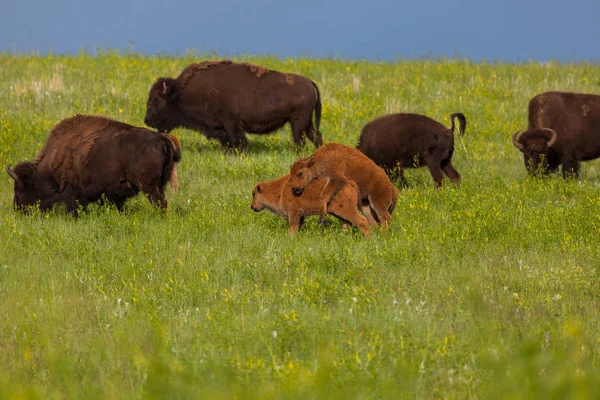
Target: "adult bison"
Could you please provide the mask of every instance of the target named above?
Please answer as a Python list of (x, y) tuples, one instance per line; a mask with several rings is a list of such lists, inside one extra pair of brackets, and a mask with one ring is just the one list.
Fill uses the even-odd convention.
[(50, 208), (56, 203), (65, 202), (67, 213), (77, 217), (78, 206), (85, 208), (89, 203), (100, 200), (104, 197), (115, 204), (121, 210), (126, 200), (141, 191), (146, 194), (151, 202), (166, 208), (167, 204), (164, 194), (164, 188), (171, 175), (175, 165), (180, 159), (179, 149), (170, 138), (165, 135), (99, 116), (77, 115), (62, 121), (52, 128), (44, 147), (35, 161), (21, 163), (12, 168), (8, 165), (7, 172), (14, 180), (14, 204), (16, 209), (23, 209), (38, 203), (42, 211)]
[(442, 171), (454, 182), (460, 183), (460, 175), (452, 165), (452, 158), (454, 150), (455, 117), (459, 119), (459, 134), (464, 135), (466, 128), (466, 118), (462, 113), (451, 114), (451, 127), (447, 128), (440, 123), (424, 115), (405, 113), (398, 113), (382, 116), (365, 125), (362, 131), (357, 148), (361, 151), (392, 176), (398, 174), (403, 186), (409, 186), (404, 176), (404, 168), (414, 168), (427, 165), (437, 188), (442, 185)]
[(564, 92), (546, 92), (533, 97), (530, 101), (528, 107), (528, 129), (524, 132), (518, 131), (512, 135), (512, 144), (523, 153), (525, 166), (530, 174), (546, 174), (557, 171), (558, 167), (562, 164), (563, 177), (578, 176), (581, 161), (591, 160), (600, 157), (600, 96), (596, 95)]
[[(201, 131), (206, 137), (217, 139), (225, 147), (245, 149), (246, 143), (245, 132), (260, 134), (272, 132), (290, 121), (294, 142), (299, 146), (303, 145), (305, 135), (318, 147), (323, 143), (319, 128), (321, 113), (321, 99), (317, 85), (306, 77), (290, 73), (283, 73), (247, 63), (237, 63), (227, 60), (194, 63), (185, 68), (176, 79), (168, 78), (159, 78), (151, 87), (148, 98), (145, 123), (161, 132), (169, 132), (178, 126)], [(314, 112), (314, 125), (312, 120)]]

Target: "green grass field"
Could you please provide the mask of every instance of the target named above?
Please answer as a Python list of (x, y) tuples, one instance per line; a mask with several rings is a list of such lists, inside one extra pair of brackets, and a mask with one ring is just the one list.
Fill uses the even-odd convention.
[[(178, 129), (184, 156), (179, 166), (180, 192), (167, 191), (168, 213), (157, 211), (141, 196), (129, 201), (123, 214), (108, 206), (95, 206), (77, 220), (65, 216), (61, 206), (48, 214), (19, 215), (12, 210), (13, 182), (4, 171), (0, 191), (0, 398), (218, 398), (227, 399), (314, 398), (491, 398), (592, 399), (600, 397), (600, 161), (583, 163), (580, 179), (564, 181), (560, 174), (541, 179), (527, 178), (521, 153), (511, 145), (510, 134), (526, 127), (527, 102), (534, 95), (550, 89), (600, 94), (600, 66), (592, 64), (524, 63), (520, 64), (482, 63), (450, 59), (385, 62), (237, 57), (269, 68), (307, 75), (320, 86), (324, 108), (321, 128), (324, 140), (355, 145), (364, 123), (392, 111), (423, 113), (449, 126), (449, 114), (462, 111), (468, 119), (467, 133), (458, 141), (453, 163), (464, 179), (460, 188), (444, 180), (444, 189), (435, 191), (427, 168), (406, 171), (411, 188), (402, 190), (391, 228), (365, 240), (359, 231), (344, 232), (336, 219), (321, 227), (313, 216), (295, 238), (288, 237), (288, 222), (266, 212), (256, 214), (249, 208), (254, 184), (286, 174), (295, 159), (313, 152), (312, 144), (296, 155), (289, 126), (271, 135), (249, 135), (248, 151), (240, 155), (228, 154), (196, 131)], [(142, 126), (148, 89), (158, 76), (176, 76), (186, 64), (217, 57), (190, 53), (179, 57), (153, 57), (107, 51), (99, 55), (39, 56), (0, 54), (0, 167), (35, 158), (53, 124), (78, 112), (104, 115)]]

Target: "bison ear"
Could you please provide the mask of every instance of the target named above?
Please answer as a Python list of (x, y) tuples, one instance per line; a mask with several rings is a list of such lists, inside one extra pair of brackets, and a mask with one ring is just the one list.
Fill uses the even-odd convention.
[(258, 193), (262, 193), (262, 187), (261, 189), (260, 185), (257, 185), (256, 189)]
[(176, 100), (179, 96), (179, 83), (174, 79), (164, 79), (162, 83), (162, 95), (172, 100)]
[(308, 160), (307, 165), (306, 163), (306, 167), (310, 168), (311, 167), (313, 166), (314, 162), (314, 158), (312, 155)]

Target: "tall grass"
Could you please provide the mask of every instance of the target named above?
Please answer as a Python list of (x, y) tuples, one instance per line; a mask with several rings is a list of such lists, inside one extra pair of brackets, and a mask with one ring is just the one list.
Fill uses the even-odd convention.
[[(458, 140), (453, 163), (464, 178), (460, 188), (445, 180), (443, 190), (435, 191), (427, 169), (406, 171), (411, 188), (402, 190), (391, 228), (364, 240), (360, 231), (344, 232), (336, 219), (322, 227), (312, 218), (293, 240), (287, 236), (287, 221), (265, 213), (254, 214), (249, 207), (254, 184), (284, 175), (295, 158), (312, 153), (311, 144), (296, 154), (288, 127), (272, 135), (250, 135), (247, 153), (230, 155), (196, 131), (176, 130), (184, 148), (180, 166), (180, 192), (168, 192), (169, 212), (156, 212), (142, 196), (130, 201), (122, 214), (110, 206), (95, 206), (77, 220), (65, 216), (62, 208), (26, 216), (13, 212), (11, 179), (5, 174), (0, 187), (0, 391), (6, 398), (191, 398), (326, 398), (596, 398), (600, 395), (599, 250), (600, 240), (600, 162), (584, 162), (579, 180), (564, 180), (557, 175), (541, 179), (527, 178), (521, 154), (510, 144), (510, 134), (525, 127), (527, 101), (538, 92), (553, 90), (600, 93), (600, 69), (597, 65), (545, 63), (493, 64), (454, 59), (399, 61), (392, 63), (322, 59), (284, 59), (239, 56), (239, 60), (306, 75), (319, 84), (324, 104), (322, 125), (323, 139), (355, 145), (363, 124), (387, 112), (422, 112), (448, 125), (451, 112), (463, 112), (469, 121), (465, 137)], [(98, 55), (56, 56), (0, 55), (0, 165), (34, 159), (52, 125), (76, 113), (100, 114), (143, 126), (147, 91), (158, 76), (175, 76), (187, 64), (210, 57), (191, 53), (177, 58), (145, 56), (108, 51)]]

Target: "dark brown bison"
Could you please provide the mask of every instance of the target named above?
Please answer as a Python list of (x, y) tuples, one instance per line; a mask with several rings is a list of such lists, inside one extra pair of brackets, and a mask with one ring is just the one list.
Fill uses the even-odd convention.
[(578, 176), (581, 161), (591, 160), (600, 157), (600, 95), (558, 92), (546, 92), (533, 97), (530, 101), (528, 107), (528, 129), (524, 132), (518, 131), (512, 135), (512, 143), (523, 153), (525, 166), (530, 174), (546, 174), (557, 171), (562, 163), (563, 177)]
[(454, 140), (455, 118), (459, 119), (459, 132), (461, 136), (466, 132), (466, 118), (462, 113), (451, 114), (451, 125), (449, 129), (440, 123), (424, 115), (405, 113), (398, 113), (382, 116), (365, 125), (362, 131), (357, 148), (370, 158), (391, 176), (398, 174), (403, 186), (409, 186), (404, 176), (404, 168), (415, 168), (427, 165), (437, 187), (441, 187), (443, 178), (442, 171), (454, 182), (460, 183), (461, 176), (452, 165), (452, 158), (454, 150)]
[(16, 209), (23, 209), (38, 203), (42, 210), (50, 209), (55, 203), (65, 202), (67, 214), (77, 216), (78, 206), (85, 207), (91, 202), (105, 199), (115, 204), (120, 211), (126, 200), (141, 191), (146, 194), (151, 202), (164, 208), (168, 206), (164, 194), (164, 188), (171, 175), (175, 165), (180, 159), (178, 148), (166, 135), (98, 116), (77, 115), (62, 121), (52, 128), (44, 147), (35, 161), (21, 163), (12, 168), (8, 165), (7, 172), (14, 180), (14, 204)]
[[(177, 79), (167, 78), (159, 78), (151, 87), (148, 98), (145, 123), (161, 132), (170, 132), (173, 128), (182, 127), (200, 131), (207, 137), (219, 140), (223, 146), (243, 149), (246, 145), (245, 132), (260, 134), (272, 132), (290, 121), (294, 142), (299, 146), (303, 145), (305, 135), (318, 147), (323, 143), (319, 129), (321, 114), (321, 99), (317, 85), (306, 77), (290, 73), (283, 73), (247, 63), (237, 63), (227, 60), (221, 61), (210, 61), (190, 65), (181, 72)], [(314, 125), (312, 120), (314, 112)]]

